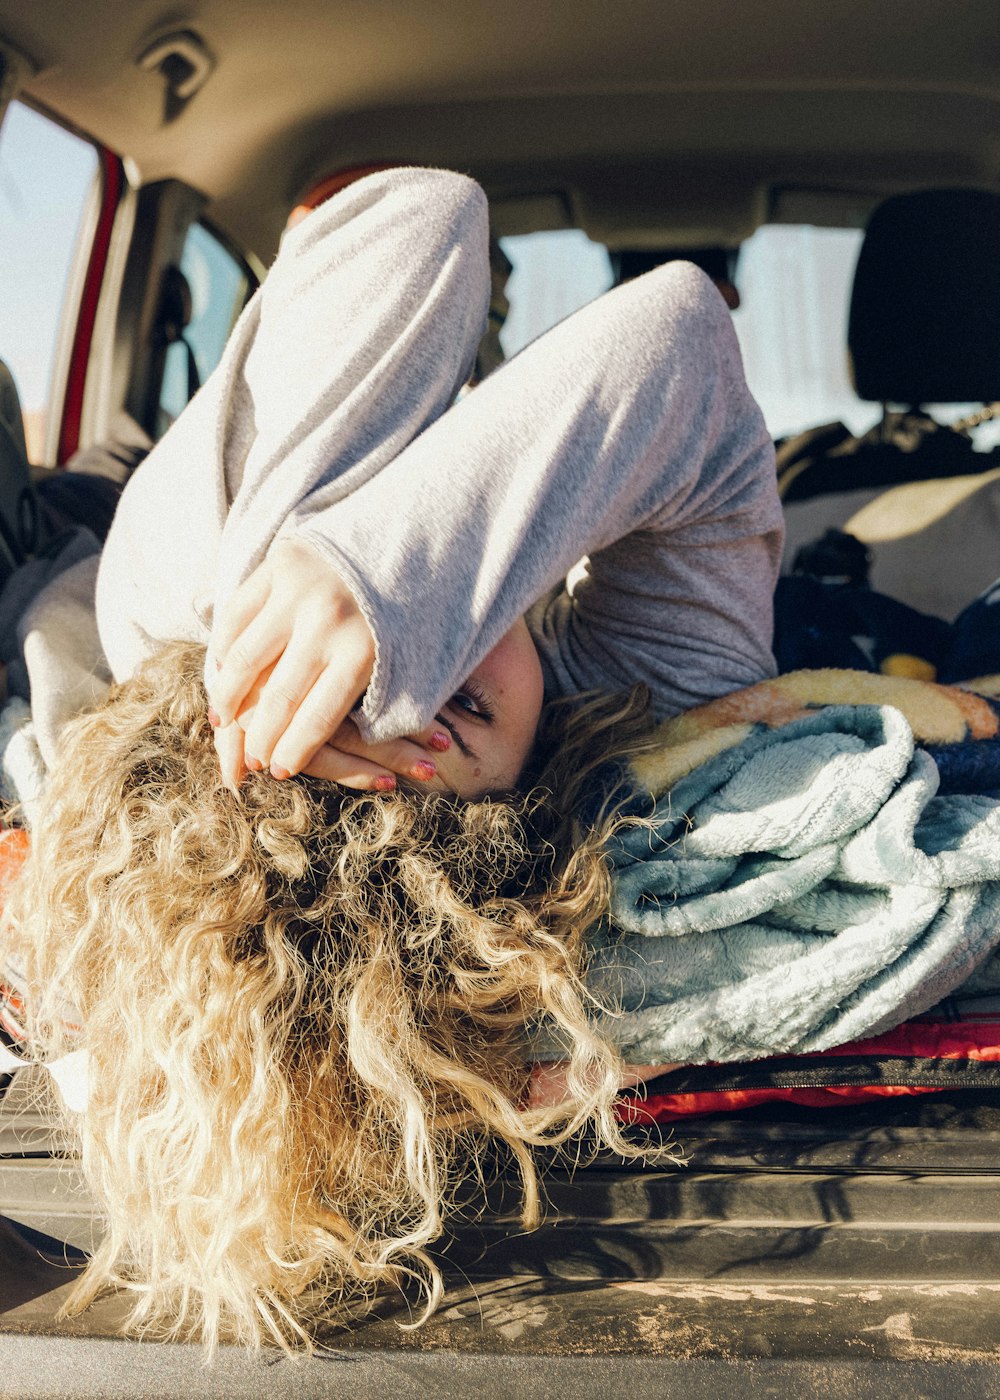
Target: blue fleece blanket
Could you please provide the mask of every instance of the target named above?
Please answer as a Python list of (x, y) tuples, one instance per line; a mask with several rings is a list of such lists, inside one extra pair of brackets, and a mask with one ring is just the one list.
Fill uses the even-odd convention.
[[(785, 717), (782, 684), (792, 677), (744, 694), (764, 691), (776, 728), (758, 719), (742, 723), (730, 697), (716, 726), (705, 724), (696, 744), (713, 735), (720, 748), (644, 803), (648, 819), (620, 831), (609, 851), (615, 881), (610, 922), (591, 934), (590, 990), (606, 1011), (598, 1019), (631, 1063), (724, 1061), (817, 1050), (887, 1029), (952, 993), (987, 958), (1000, 938), (1000, 800), (974, 792), (940, 794), (938, 766), (900, 709), (888, 704), (835, 704)], [(978, 734), (949, 735), (954, 753), (988, 744), (989, 712)], [(944, 687), (884, 681), (923, 702), (949, 695)], [(675, 754), (692, 738), (690, 726), (665, 746)], [(559, 1052), (548, 1041), (537, 1048), (544, 1058)], [(883, 678), (865, 677), (865, 688), (878, 687)], [(802, 675), (851, 677), (850, 672)]]

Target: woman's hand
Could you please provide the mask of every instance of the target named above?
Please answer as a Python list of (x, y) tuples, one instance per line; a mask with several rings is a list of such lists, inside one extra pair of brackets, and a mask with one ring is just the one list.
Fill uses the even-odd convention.
[(451, 736), (437, 727), (423, 734), (371, 746), (365, 743), (352, 719), (347, 719), (332, 738), (315, 753), (303, 770), (309, 775), (360, 789), (393, 790), (398, 775), (429, 783), (437, 776), (437, 769), (431, 750), (442, 753), (451, 746)]
[(351, 592), (332, 565), (308, 545), (291, 539), (275, 541), (265, 560), (217, 614), (210, 645), (218, 673), (209, 677), (209, 697), (221, 735), (217, 743), (227, 779), (233, 778), (238, 737), (231, 729), (237, 723), (243, 734), (244, 757), (247, 768), (268, 768), (279, 779), (303, 770), (321, 747), (336, 733), (369, 684), (374, 664), (374, 638)]
[[(375, 746), (366, 745), (352, 721), (347, 719), (330, 742), (321, 746), (302, 770), (309, 775), (361, 790), (391, 791), (396, 787), (397, 774), (428, 783), (438, 775), (431, 751), (442, 752), (451, 746), (451, 736), (437, 728), (428, 734)], [(215, 729), (215, 742), (224, 782), (235, 794), (248, 771), (243, 725), (252, 722), (254, 706), (249, 704), (233, 724)], [(252, 759), (254, 769), (259, 765)]]
[[(567, 1061), (555, 1061), (536, 1064), (532, 1067), (529, 1086), (528, 1107), (533, 1109), (558, 1106), (569, 1098)], [(638, 1087), (651, 1078), (655, 1078), (681, 1067), (678, 1062), (658, 1065), (630, 1066), (624, 1068), (619, 1088), (623, 1091)]]
[(268, 767), (279, 779), (300, 771), (354, 788), (388, 791), (395, 787), (397, 774), (429, 783), (437, 774), (431, 751), (443, 752), (451, 746), (451, 736), (436, 725), (428, 733), (375, 746), (366, 745), (348, 714), (369, 684), (374, 658), (374, 641), (351, 593), (332, 566), (307, 544), (278, 540), (263, 563), (218, 614), (210, 649), (220, 667), (208, 686), (223, 781), (235, 792), (247, 773)]

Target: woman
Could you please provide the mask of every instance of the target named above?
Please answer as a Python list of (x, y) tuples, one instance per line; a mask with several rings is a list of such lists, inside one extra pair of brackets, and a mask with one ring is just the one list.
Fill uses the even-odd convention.
[[(782, 535), (769, 439), (744, 382), (727, 310), (709, 281), (690, 266), (669, 267), (615, 291), (554, 329), (456, 404), (484, 324), (488, 287), (486, 204), (473, 182), (441, 171), (394, 170), (361, 180), (291, 231), (262, 291), (246, 311), (215, 374), (126, 488), (101, 561), (95, 596), (101, 647), (119, 688), (62, 735), (26, 871), (8, 908), (8, 932), (22, 962), (28, 1037), (50, 1058), (76, 1043), (65, 1004), (79, 1008), (90, 1065), (89, 1103), (79, 1122), (85, 1171), (110, 1220), (109, 1234), (76, 1294), (79, 1306), (107, 1283), (134, 1290), (133, 1324), (290, 1344), (339, 1297), (413, 1275), (433, 1307), (441, 1283), (423, 1250), (487, 1139), (506, 1147), (522, 1168), (527, 1221), (538, 1211), (530, 1145), (563, 1140), (589, 1123), (600, 1140), (626, 1152), (611, 1109), (622, 1066), (587, 1023), (581, 935), (606, 907), (608, 878), (600, 847), (613, 821), (588, 782), (605, 757), (642, 741), (640, 704), (606, 697), (646, 685), (657, 718), (773, 674), (769, 617)], [(566, 1041), (565, 1100), (528, 1104), (524, 1030), (545, 1017)], [(53, 732), (66, 717), (53, 648), (32, 697), (37, 723)], [(87, 561), (51, 587), (34, 613), (35, 632), (89, 589)], [(562, 582), (582, 554), (590, 559), (572, 594)], [(603, 693), (567, 713), (565, 696)]]

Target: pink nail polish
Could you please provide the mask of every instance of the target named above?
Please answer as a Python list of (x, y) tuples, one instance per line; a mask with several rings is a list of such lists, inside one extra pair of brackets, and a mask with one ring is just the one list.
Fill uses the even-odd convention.
[(207, 715), (209, 722), (213, 727), (218, 728), (221, 724), (221, 720), (219, 715), (213, 707), (209, 707), (207, 711)]
[(436, 767), (432, 762), (424, 760), (419, 760), (413, 764), (411, 772), (414, 777), (424, 781), (428, 781), (436, 775)]
[(444, 752), (450, 748), (452, 741), (450, 735), (442, 731), (434, 731), (427, 741), (427, 746), (432, 749), (439, 752)]
[(290, 771), (272, 762), (270, 766), (270, 771), (272, 776), (279, 781), (283, 781), (290, 777)]
[(259, 759), (248, 753), (245, 753), (244, 759), (247, 769), (253, 772), (258, 772), (263, 769), (263, 765)]
[(396, 786), (396, 781), (391, 775), (379, 775), (373, 781), (372, 785), (375, 790), (386, 792), (394, 790)]

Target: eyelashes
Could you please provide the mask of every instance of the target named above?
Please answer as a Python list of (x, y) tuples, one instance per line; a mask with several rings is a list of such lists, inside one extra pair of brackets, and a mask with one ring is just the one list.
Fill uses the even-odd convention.
[(448, 704), (459, 712), (481, 720), (488, 725), (495, 720), (495, 712), (490, 698), (476, 680), (470, 678), (450, 699)]
[[(449, 699), (444, 708), (452, 711), (455, 716), (465, 718), (489, 726), (494, 722), (495, 714), (492, 700), (477, 680), (468, 680)], [(465, 757), (480, 761), (480, 756), (466, 740), (455, 723), (443, 713), (438, 713), (435, 718), (447, 729), (458, 749)]]

